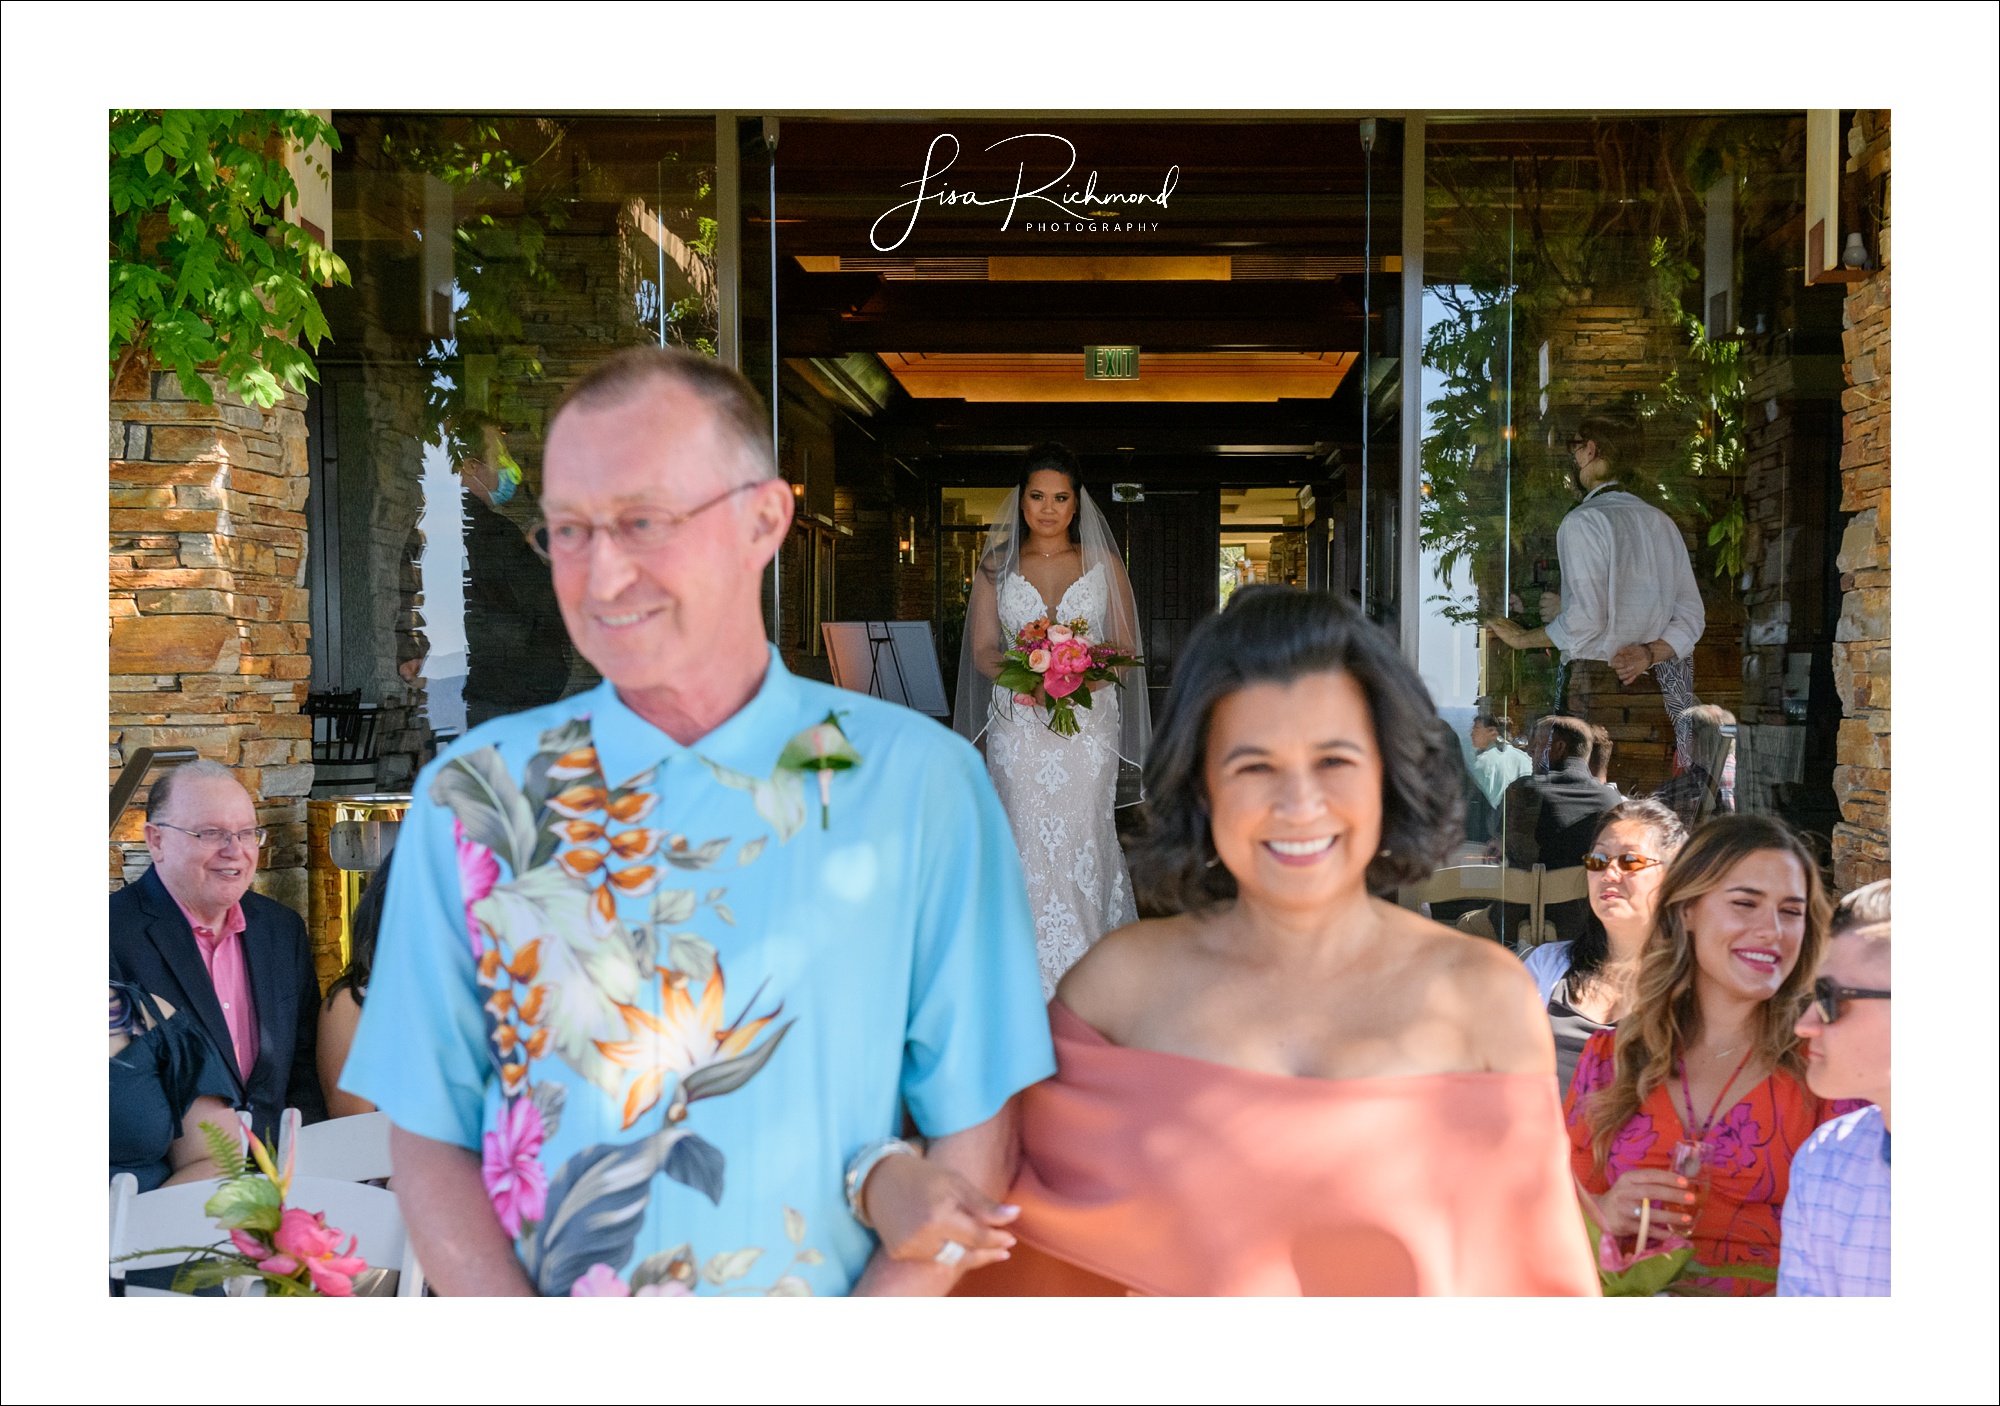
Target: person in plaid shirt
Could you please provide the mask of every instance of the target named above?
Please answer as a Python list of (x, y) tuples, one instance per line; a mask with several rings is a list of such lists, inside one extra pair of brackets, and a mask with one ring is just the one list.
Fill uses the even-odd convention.
[(1809, 1043), (1808, 1081), (1814, 1092), (1826, 1098), (1867, 1098), (1872, 1104), (1822, 1125), (1794, 1160), (1789, 1197), (1783, 1210), (1778, 1292), (1781, 1296), (1886, 1296), (1890, 1294), (1890, 984), (1889, 880), (1856, 891), (1843, 902), (1813, 996), (1795, 1029)]

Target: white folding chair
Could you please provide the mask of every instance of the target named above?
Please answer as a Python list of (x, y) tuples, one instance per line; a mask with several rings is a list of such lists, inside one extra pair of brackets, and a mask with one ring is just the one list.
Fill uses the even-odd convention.
[(280, 1134), (293, 1156), (294, 1175), (327, 1179), (364, 1182), (392, 1176), (389, 1139), (390, 1121), (386, 1113), (376, 1112), (328, 1120), (309, 1125), (297, 1125), (298, 1110), (288, 1109)]
[(1400, 905), (1415, 910), (1426, 904), (1484, 899), (1527, 909), (1527, 925), (1519, 946), (1523, 952), (1549, 939), (1553, 930), (1545, 921), (1545, 908), (1552, 903), (1587, 897), (1587, 887), (1581, 867), (1550, 871), (1540, 864), (1529, 866), (1474, 864), (1439, 869), (1423, 882), (1399, 890)]
[(1549, 907), (1559, 903), (1582, 900), (1587, 901), (1589, 892), (1586, 871), (1580, 865), (1559, 869), (1541, 871), (1537, 921), (1533, 930), (1537, 935), (1536, 942), (1548, 940), (1548, 935), (1543, 935), (1542, 918)]
[[(129, 1270), (178, 1265), (188, 1256), (183, 1252), (150, 1254), (120, 1261), (120, 1257), (145, 1248), (211, 1245), (228, 1238), (202, 1210), (218, 1184), (214, 1181), (183, 1183), (139, 1194), (135, 1177), (123, 1172), (111, 1181), (111, 1278), (123, 1280)], [(355, 1238), (356, 1252), (374, 1268), (397, 1268), (400, 1272), (397, 1297), (421, 1296), (424, 1281), (393, 1193), (356, 1182), (294, 1176), (286, 1204), (324, 1214), (328, 1224)], [(175, 1296), (166, 1291), (133, 1287), (127, 1296)]]
[[(202, 1209), (217, 1187), (216, 1181), (193, 1182), (163, 1187), (140, 1195), (134, 1175), (122, 1172), (112, 1179), (110, 1191), (111, 1236), (109, 1277), (122, 1282), (131, 1270), (176, 1266), (188, 1257), (185, 1252), (161, 1253), (123, 1261), (121, 1257), (141, 1249), (159, 1249), (176, 1246), (206, 1246), (228, 1239)], [(130, 1286), (126, 1296), (179, 1296), (168, 1290)]]

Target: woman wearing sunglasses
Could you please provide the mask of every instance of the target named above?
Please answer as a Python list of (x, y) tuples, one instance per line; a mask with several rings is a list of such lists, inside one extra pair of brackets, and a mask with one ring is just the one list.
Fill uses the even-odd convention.
[[(1792, 831), (1768, 816), (1720, 816), (1698, 831), (1668, 865), (1659, 889), (1654, 928), (1642, 952), (1628, 1005), (1615, 1030), (1597, 1033), (1585, 1044), (1566, 1103), (1574, 1171), (1600, 1225), (1622, 1254), (1692, 1243), (1696, 1271), (1687, 1282), (1696, 1290), (1740, 1295), (1772, 1293), (1779, 1259), (1780, 1221), (1793, 1156), (1819, 1125), (1857, 1105), (1829, 1102), (1807, 1088), (1804, 1049), (1793, 1027), (1825, 948), (1829, 910), (1814, 857)], [(1637, 1245), (1642, 1224), (1648, 1227), (1646, 1246)]]
[(1655, 800), (1627, 800), (1604, 813), (1582, 865), (1587, 872), (1590, 918), (1576, 941), (1546, 943), (1530, 950), (1523, 958), (1548, 1012), (1557, 1051), (1559, 1091), (1566, 1094), (1587, 1039), (1612, 1027), (1619, 1016), (1654, 921), (1656, 902), (1667, 863), (1677, 855), (1688, 837), (1677, 815)]

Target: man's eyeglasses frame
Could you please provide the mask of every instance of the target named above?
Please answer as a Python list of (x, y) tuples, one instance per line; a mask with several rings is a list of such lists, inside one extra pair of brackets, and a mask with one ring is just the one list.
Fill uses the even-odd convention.
[(248, 848), (259, 849), (267, 842), (269, 834), (268, 827), (258, 826), (239, 831), (226, 831), (219, 828), (205, 828), (201, 830), (193, 830), (159, 821), (147, 821), (148, 824), (164, 829), (173, 830), (189, 836), (205, 846), (219, 850), (225, 847), (233, 840)]

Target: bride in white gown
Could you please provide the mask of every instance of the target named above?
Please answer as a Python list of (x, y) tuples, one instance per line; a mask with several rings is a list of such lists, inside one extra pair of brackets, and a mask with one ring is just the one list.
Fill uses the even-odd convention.
[(1067, 738), (1051, 730), (1046, 708), (1019, 704), (1011, 692), (994, 684), (1003, 654), (1024, 626), (1040, 618), (1059, 625), (1082, 619), (1090, 641), (1142, 655), (1134, 598), (1122, 558), (1102, 514), (1080, 488), (1075, 458), (1059, 444), (1029, 450), (1023, 482), (1009, 496), (992, 525), (970, 587), (953, 725), (971, 741), (984, 740), (989, 774), (1011, 821), (1034, 915), (1045, 995), (1101, 935), (1138, 918), (1113, 818), (1120, 768), (1142, 768), (1151, 729), (1144, 666), (1125, 669), (1121, 687), (1097, 685), (1087, 708), (1077, 699), (1078, 733)]

